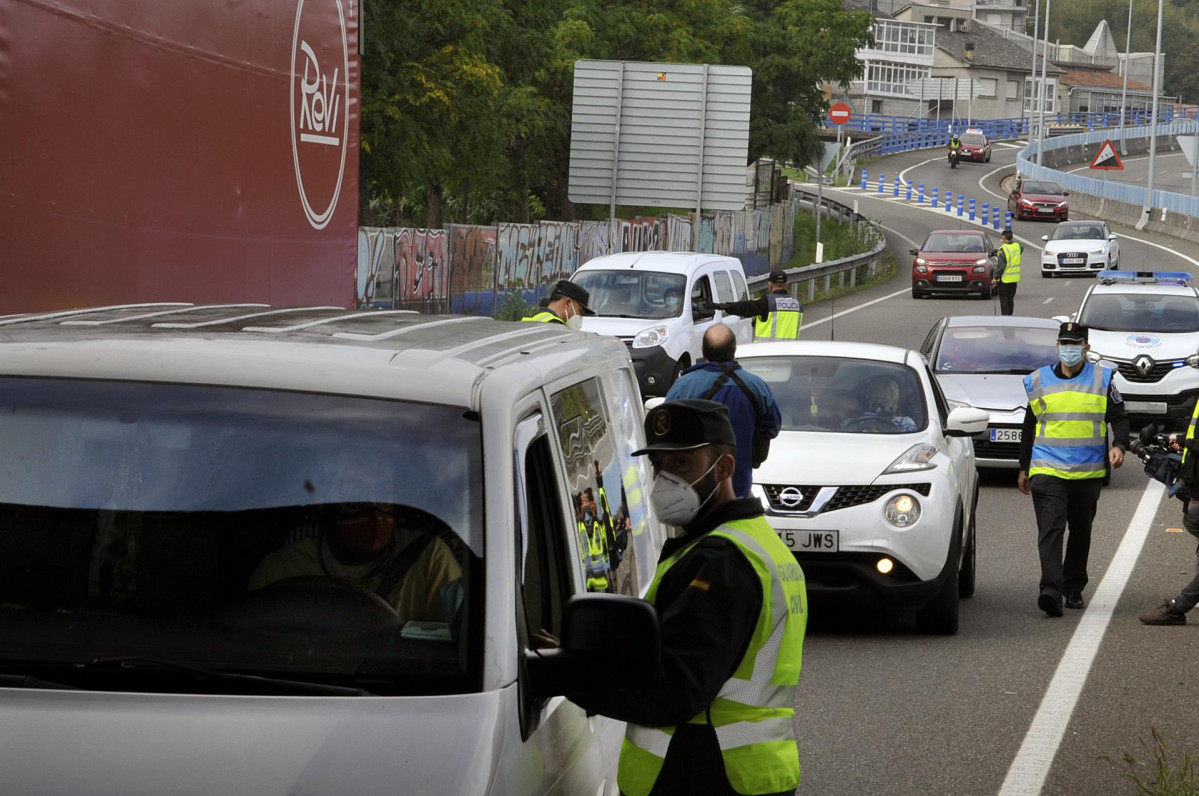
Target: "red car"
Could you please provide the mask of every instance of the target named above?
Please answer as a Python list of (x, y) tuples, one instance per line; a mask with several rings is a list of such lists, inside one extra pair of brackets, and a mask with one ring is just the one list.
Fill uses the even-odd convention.
[(1063, 221), (1068, 220), (1068, 203), (1065, 198), (1069, 193), (1061, 189), (1055, 182), (1018, 177), (1008, 198), (1008, 208), (1016, 219), (1035, 218)]
[(972, 128), (965, 131), (960, 137), (961, 144), (960, 151), (960, 159), (978, 162), (991, 162), (991, 145), (985, 134), (979, 129)]
[(912, 267), (912, 297), (918, 299), (934, 293), (954, 293), (972, 295), (985, 299), (992, 297), (992, 270), (996, 263), (996, 247), (992, 238), (985, 232), (974, 230), (938, 230), (930, 233), (920, 249), (911, 249), (910, 253), (915, 256)]

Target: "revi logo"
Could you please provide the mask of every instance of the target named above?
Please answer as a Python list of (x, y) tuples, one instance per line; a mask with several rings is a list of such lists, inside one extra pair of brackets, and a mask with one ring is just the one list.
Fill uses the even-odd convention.
[(349, 56), (347, 30), (341, 0), (298, 0), (291, 52), (290, 91), (291, 141), (298, 192), (305, 214), (312, 227), (320, 231), (328, 224), (337, 206), (344, 175), (349, 133)]

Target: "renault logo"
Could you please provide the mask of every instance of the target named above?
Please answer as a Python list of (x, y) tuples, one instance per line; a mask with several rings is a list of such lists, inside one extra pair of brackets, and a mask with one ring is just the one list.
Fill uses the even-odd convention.
[(1148, 376), (1154, 366), (1154, 362), (1152, 358), (1143, 355), (1138, 357), (1134, 360), (1133, 364), (1138, 374), (1142, 377)]
[(779, 491), (778, 497), (778, 501), (784, 506), (788, 508), (798, 508), (803, 501), (803, 496), (801, 491), (795, 487), (787, 487)]

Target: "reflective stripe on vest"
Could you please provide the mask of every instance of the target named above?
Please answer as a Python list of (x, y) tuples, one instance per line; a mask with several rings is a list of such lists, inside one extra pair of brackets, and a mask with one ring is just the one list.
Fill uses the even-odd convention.
[(755, 336), (761, 339), (797, 339), (803, 316), (803, 308), (801, 303), (790, 295), (771, 293), (766, 296), (769, 310), (766, 321), (759, 319), (755, 321)]
[(566, 326), (565, 321), (552, 311), (547, 310), (543, 310), (533, 315), (522, 318), (522, 321), (540, 322), (549, 323), (558, 323)]
[(1199, 402), (1197, 402), (1189, 425), (1186, 432), (1185, 439), (1182, 449), (1182, 454), (1180, 464), (1185, 463), (1192, 440), (1196, 437), (1196, 430), (1199, 425)]
[(1020, 281), (1022, 247), (1019, 243), (1012, 242), (1001, 245), (1001, 249), (1005, 255), (1006, 266), (999, 280), (1004, 283), (1016, 283)]
[(1066, 479), (1082, 479), (1103, 477), (1107, 469), (1107, 428), (1105, 418), (1112, 371), (1088, 362), (1073, 379), (1058, 378), (1051, 366), (1043, 367), (1024, 378), (1024, 384), (1036, 421), (1036, 431), (1028, 476), (1045, 474)]
[(594, 534), (588, 532), (585, 522), (581, 521), (578, 524), (581, 542), (585, 545), (587, 555), (585, 561), (586, 587), (589, 591), (605, 591), (608, 587), (608, 580), (607, 575), (610, 569), (610, 562), (607, 550), (607, 542), (604, 530), (597, 521), (593, 523)]
[[(726, 523), (709, 534), (727, 539), (737, 546), (760, 577), (764, 601), (744, 656), (711, 705), (687, 723), (712, 725), (716, 733), (729, 783), (740, 794), (762, 794), (794, 790), (799, 784), (800, 766), (792, 727), (795, 693), (802, 661), (802, 647), (807, 615), (806, 589), (801, 568), (763, 516)], [(629, 796), (649, 795), (660, 773), (675, 727), (651, 728), (629, 724), (622, 746), (618, 776), (620, 790)], [(700, 542), (702, 537), (660, 563), (646, 596), (652, 603), (663, 575)]]

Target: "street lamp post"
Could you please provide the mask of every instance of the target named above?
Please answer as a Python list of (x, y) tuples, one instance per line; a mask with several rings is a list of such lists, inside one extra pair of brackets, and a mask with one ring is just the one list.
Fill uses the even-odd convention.
[(1047, 89), (1048, 36), (1051, 5), (1051, 0), (1047, 0), (1046, 7), (1046, 17), (1045, 40), (1042, 49), (1042, 70), (1041, 81), (1038, 143), (1037, 156), (1037, 166), (1043, 165), (1043, 146), (1045, 134), (1044, 125), (1045, 103), (1045, 96)]
[(1158, 0), (1158, 10), (1154, 59), (1153, 93), (1151, 115), (1149, 170), (1145, 200), (1140, 220), (1136, 223), (1136, 229), (1142, 230), (1148, 221), (1152, 210), (1155, 175), (1156, 150), (1161, 69), (1160, 63), (1161, 55), (1163, 12), (1164, 0)]
[(1037, 96), (1036, 85), (1037, 87), (1037, 63), (1036, 59), (1037, 51), (1037, 41), (1039, 30), (1039, 0), (1036, 0), (1034, 16), (1034, 33), (1032, 45), (1032, 64), (1030, 84), (1033, 96), (1029, 98), (1029, 110), (1028, 114), (1029, 122), (1029, 134), (1031, 142), (1031, 120), (1034, 109), (1033, 102), (1033, 97)]
[(1126, 48), (1123, 71), (1123, 85), (1121, 105), (1121, 116), (1119, 124), (1120, 145), (1122, 154), (1127, 154), (1126, 143), (1124, 136), (1125, 118), (1127, 111), (1127, 97), (1128, 73), (1130, 64), (1129, 59), (1131, 36), (1131, 27), (1133, 3), (1129, 0), (1128, 24), (1126, 34)]

